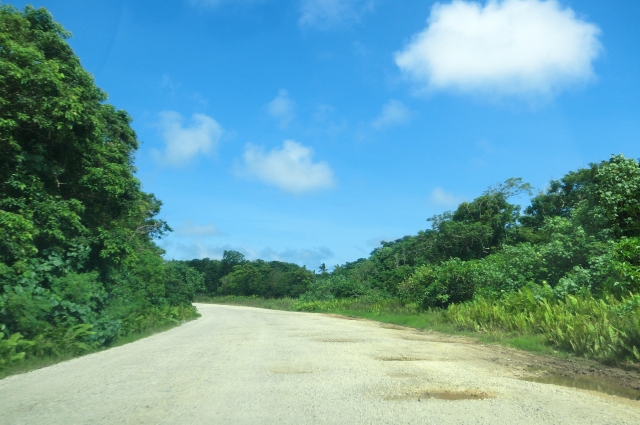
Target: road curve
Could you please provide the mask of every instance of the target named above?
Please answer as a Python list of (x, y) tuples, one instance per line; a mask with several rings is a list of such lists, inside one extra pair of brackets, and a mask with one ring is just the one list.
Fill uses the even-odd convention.
[(317, 314), (274, 311), (242, 307), (197, 304), (201, 318), (166, 332), (129, 344), (0, 381), (0, 424), (395, 424), (640, 424), (640, 403), (591, 392), (517, 380), (523, 370), (495, 361), (508, 355), (508, 350), (468, 343), (461, 339), (397, 328), (369, 321), (349, 320)]

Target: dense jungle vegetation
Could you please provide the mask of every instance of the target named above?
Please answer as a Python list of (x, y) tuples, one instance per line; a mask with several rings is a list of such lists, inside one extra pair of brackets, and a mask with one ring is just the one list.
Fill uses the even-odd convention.
[(106, 103), (107, 95), (95, 85), (92, 76), (84, 69), (65, 40), (70, 36), (45, 9), (26, 8), (23, 13), (8, 5), (0, 6), (0, 370), (24, 359), (79, 354), (107, 346), (123, 337), (195, 317), (197, 313), (190, 303), (196, 292), (203, 292), (203, 275), (181, 263), (163, 261), (161, 249), (153, 241), (170, 230), (165, 222), (157, 218), (162, 202), (142, 190), (140, 181), (134, 177), (133, 159), (138, 143), (127, 113)]

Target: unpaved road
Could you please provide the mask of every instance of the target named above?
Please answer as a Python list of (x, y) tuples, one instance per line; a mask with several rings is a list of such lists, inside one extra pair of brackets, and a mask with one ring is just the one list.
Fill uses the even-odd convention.
[(508, 364), (508, 350), (468, 343), (463, 340), (392, 327), (368, 321), (348, 320), (316, 314), (286, 312), (217, 305), (196, 305), (203, 317), (172, 330), (126, 345), (0, 381), (0, 424), (402, 424), (640, 424), (640, 403), (598, 393), (518, 380), (523, 370)]

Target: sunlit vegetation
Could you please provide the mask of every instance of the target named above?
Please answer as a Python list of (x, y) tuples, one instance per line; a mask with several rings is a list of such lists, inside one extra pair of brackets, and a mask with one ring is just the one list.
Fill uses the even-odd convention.
[(419, 327), (447, 326), (452, 330), (492, 334), (501, 333), (512, 338), (533, 338), (549, 347), (611, 363), (640, 360), (640, 164), (635, 160), (616, 155), (607, 160), (567, 174), (560, 180), (550, 182), (546, 190), (533, 196), (524, 210), (509, 201), (519, 195), (532, 194), (531, 187), (519, 179), (510, 179), (500, 185), (490, 188), (473, 201), (461, 203), (457, 209), (430, 218), (431, 228), (395, 241), (384, 242), (367, 258), (336, 266), (331, 273), (323, 265), (291, 308), (303, 311), (329, 311), (391, 319), (397, 323), (410, 322)]
[[(606, 161), (569, 173), (532, 198), (530, 206), (523, 210), (508, 201), (515, 195), (531, 190), (518, 179), (510, 179), (500, 186), (491, 188), (471, 202), (464, 202), (456, 210), (430, 218), (433, 228), (392, 242), (385, 242), (367, 258), (336, 267), (332, 273), (326, 273), (312, 285), (296, 308), (303, 310), (352, 310), (383, 314), (393, 313), (382, 300), (389, 299), (408, 308), (403, 314), (429, 314), (431, 324), (448, 324), (457, 329), (484, 333), (501, 332), (524, 335), (540, 335), (549, 346), (607, 362), (640, 361), (640, 167), (637, 161), (617, 154)], [(340, 300), (346, 296), (359, 301)]]
[(127, 114), (106, 103), (107, 95), (95, 85), (92, 76), (84, 70), (66, 41), (69, 35), (46, 10), (27, 7), (23, 13), (7, 5), (0, 5), (0, 248), (0, 372), (5, 373), (22, 361), (36, 365), (39, 359), (50, 361), (90, 352), (197, 317), (197, 312), (190, 304), (196, 292), (203, 292), (203, 275), (183, 264), (162, 260), (162, 250), (153, 242), (171, 229), (157, 217), (162, 203), (151, 194), (142, 191), (140, 182), (134, 175), (133, 159), (138, 143)]

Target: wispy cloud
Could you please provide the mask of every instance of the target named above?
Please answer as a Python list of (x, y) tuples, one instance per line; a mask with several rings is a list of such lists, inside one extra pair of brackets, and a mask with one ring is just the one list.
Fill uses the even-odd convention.
[(278, 120), (280, 128), (286, 128), (295, 118), (295, 102), (290, 98), (287, 90), (281, 89), (275, 99), (274, 99), (266, 105), (267, 111), (272, 117)]
[(557, 0), (490, 0), (484, 6), (477, 2), (455, 0), (447, 4), (436, 3), (432, 8), (427, 27), (415, 36), (402, 51), (396, 53), (395, 61), (405, 75), (419, 84), (423, 90), (442, 90), (451, 89), (463, 92), (482, 92), (501, 96), (508, 95), (528, 96), (551, 95), (571, 84), (588, 82), (594, 77), (593, 62), (602, 50), (599, 40), (600, 28), (579, 18), (572, 9), (563, 7)]
[(376, 129), (381, 129), (396, 125), (407, 123), (411, 118), (411, 111), (401, 102), (393, 99), (384, 105), (380, 114), (371, 124)]
[[(327, 247), (319, 247), (315, 248), (289, 249), (279, 252), (271, 251), (272, 256), (266, 257), (276, 261), (281, 261), (292, 262), (298, 264), (307, 264), (312, 270), (316, 265), (318, 266), (322, 263), (334, 257), (334, 253)], [(263, 252), (265, 255), (267, 252)]]
[(267, 0), (188, 0), (189, 3), (195, 6), (204, 8), (213, 9), (227, 4), (234, 5), (238, 5), (245, 6), (263, 2)]
[(203, 114), (193, 114), (190, 125), (185, 126), (183, 117), (178, 112), (172, 111), (165, 111), (160, 113), (160, 120), (159, 124), (166, 147), (163, 152), (157, 151), (153, 151), (157, 161), (165, 165), (174, 166), (182, 166), (186, 165), (199, 154), (203, 154), (207, 155), (214, 151), (223, 133), (222, 127), (212, 118)]
[(202, 258), (221, 259), (223, 255), (224, 251), (236, 251), (241, 253), (249, 260), (253, 260), (260, 259), (268, 261), (283, 261), (295, 263), (301, 265), (306, 265), (309, 269), (313, 270), (322, 263), (335, 257), (334, 253), (327, 247), (302, 248), (298, 249), (287, 249), (280, 251), (268, 247), (256, 249), (245, 246), (241, 246), (226, 244), (208, 244), (201, 241), (193, 241), (189, 243), (179, 243), (175, 244), (163, 243), (164, 247), (174, 252), (177, 259), (186, 259)]
[(180, 226), (175, 228), (175, 232), (174, 233), (178, 236), (194, 236), (199, 237), (220, 235), (221, 233), (219, 229), (214, 224), (210, 223), (202, 225), (192, 221), (187, 220)]
[(453, 193), (445, 191), (442, 187), (436, 187), (432, 192), (429, 199), (431, 203), (438, 206), (450, 208), (457, 207), (460, 203), (464, 201), (464, 197), (454, 195)]
[(322, 28), (328, 28), (347, 23), (358, 22), (365, 14), (373, 12), (376, 2), (375, 0), (302, 0), (301, 7), (301, 15), (299, 21), (299, 26), (303, 26)]
[(285, 140), (281, 149), (274, 149), (266, 153), (262, 147), (248, 144), (243, 155), (244, 163), (241, 172), (254, 177), (268, 184), (272, 184), (284, 191), (297, 194), (332, 187), (335, 182), (333, 172), (327, 162), (320, 162), (314, 163), (312, 159), (313, 153), (312, 149), (292, 140)]

